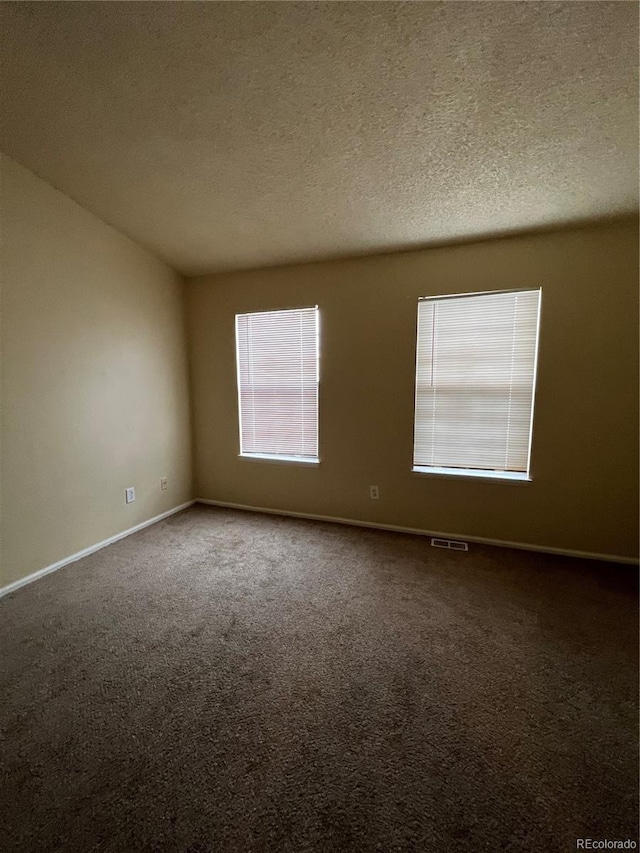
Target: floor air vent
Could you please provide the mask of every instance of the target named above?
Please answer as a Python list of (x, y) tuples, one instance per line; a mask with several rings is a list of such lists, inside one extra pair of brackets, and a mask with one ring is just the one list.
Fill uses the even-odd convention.
[(468, 545), (466, 542), (437, 538), (431, 538), (431, 545), (435, 547), (445, 548), (463, 551), (468, 551)]

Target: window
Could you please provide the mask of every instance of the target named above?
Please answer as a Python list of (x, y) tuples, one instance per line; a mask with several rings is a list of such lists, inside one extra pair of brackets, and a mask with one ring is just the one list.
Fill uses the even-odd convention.
[(318, 311), (317, 307), (236, 315), (236, 338), (240, 439), (240, 455), (245, 456), (314, 463), (318, 461), (318, 388), (319, 382)]
[(418, 472), (528, 480), (537, 353), (541, 290), (522, 290), (420, 299), (418, 306), (413, 470)]

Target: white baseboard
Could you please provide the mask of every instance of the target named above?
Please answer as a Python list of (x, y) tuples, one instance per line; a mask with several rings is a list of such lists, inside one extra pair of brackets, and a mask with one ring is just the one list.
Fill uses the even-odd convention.
[(638, 565), (638, 559), (622, 556), (588, 552), (487, 538), (458, 533), (441, 532), (346, 518), (328, 516), (277, 509), (251, 506), (227, 502), (197, 498), (196, 503), (248, 511), (264, 513), (322, 521), (376, 529), (380, 529), (417, 535), (469, 541), (489, 545), (588, 559), (605, 561), (633, 565)]
[(117, 541), (137, 532), (193, 505), (197, 501), (191, 500), (173, 508), (124, 531), (86, 548), (70, 556), (56, 562), (22, 578), (0, 589), (0, 598), (54, 571), (91, 554)]
[(0, 598), (60, 568), (83, 558), (113, 543), (185, 509), (196, 503), (249, 511), (364, 527), (438, 538), (458, 539), (490, 545), (582, 558), (614, 562), (631, 565), (638, 565), (638, 559), (616, 555), (595, 553), (480, 537), (457, 533), (427, 530), (353, 519), (253, 506), (199, 498), (184, 503), (113, 536), (54, 563), (16, 581), (0, 589)]

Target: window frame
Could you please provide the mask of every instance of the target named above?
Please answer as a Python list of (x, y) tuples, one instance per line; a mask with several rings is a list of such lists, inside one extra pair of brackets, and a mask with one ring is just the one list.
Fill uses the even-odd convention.
[(522, 472), (503, 471), (477, 468), (415, 465), (415, 449), (417, 421), (416, 417), (418, 398), (418, 339), (420, 319), (419, 306), (416, 311), (416, 324), (414, 370), (414, 398), (411, 473), (419, 477), (433, 477), (446, 479), (485, 482), (514, 485), (527, 485), (533, 481), (531, 465), (540, 340), (540, 332), (542, 308), (542, 287), (517, 288), (449, 294), (418, 297), (418, 307), (421, 302), (430, 301), (434, 302), (469, 297), (538, 292), (538, 297), (533, 364), (531, 407), (526, 471)]
[[(239, 451), (237, 455), (239, 459), (256, 461), (260, 462), (309, 467), (317, 467), (321, 462), (320, 451), (320, 309), (318, 304), (312, 305), (241, 312), (234, 315), (235, 358), (236, 364), (236, 383)], [(242, 451), (243, 424), (242, 419), (240, 346), (238, 329), (239, 323), (239, 318), (253, 315), (299, 311), (315, 310), (316, 324), (315, 358), (316, 362), (316, 429), (317, 443), (315, 456), (306, 456), (287, 453)]]

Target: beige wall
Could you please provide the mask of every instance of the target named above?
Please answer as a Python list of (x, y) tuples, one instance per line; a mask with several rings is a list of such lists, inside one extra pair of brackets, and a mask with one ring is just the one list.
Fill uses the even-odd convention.
[[(638, 554), (638, 221), (631, 220), (603, 226), (393, 255), (191, 279), (187, 286), (195, 433), (196, 495), (206, 499), (360, 520), (565, 549), (630, 557)], [(411, 474), (416, 301), (419, 296), (537, 286), (543, 287), (539, 372), (532, 458), (532, 484), (511, 484), (445, 479)], [(234, 313), (317, 304), (321, 311), (320, 467), (315, 468), (239, 459), (234, 344)], [(367, 495), (369, 484), (379, 484), (381, 500), (373, 503)]]
[[(619, 556), (636, 556), (638, 551), (638, 241), (637, 220), (605, 226), (409, 253), (193, 279), (186, 285), (192, 370), (197, 495), (208, 499)], [(2, 396), (0, 587), (191, 499), (189, 410), (181, 279), (164, 264), (8, 158), (2, 158)], [(441, 479), (410, 474), (416, 297), (493, 288), (543, 287), (542, 323), (531, 485)], [(322, 338), (320, 433), (322, 465), (312, 468), (239, 459), (234, 350), (234, 313), (315, 304), (321, 308)], [(134, 484), (138, 501), (126, 506), (123, 489)], [(379, 484), (381, 500), (369, 501), (368, 485)], [(160, 491), (159, 477), (169, 477), (169, 490)]]
[[(133, 526), (191, 498), (190, 430), (182, 281), (167, 266), (10, 159), (2, 159), (2, 434), (1, 463), (2, 511), (0, 587)], [(125, 506), (124, 488), (135, 485), (137, 502)], [(169, 489), (161, 492), (159, 478), (169, 477)]]

